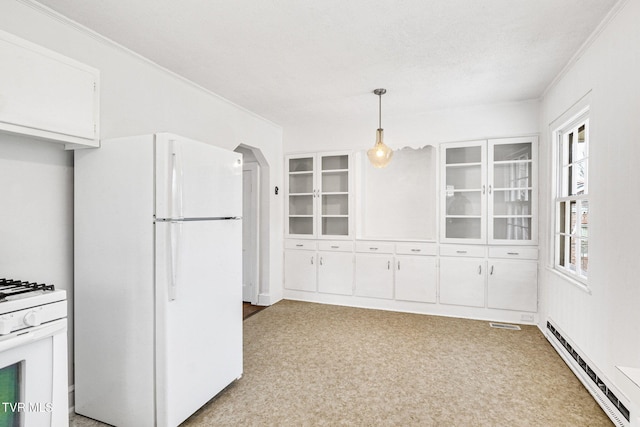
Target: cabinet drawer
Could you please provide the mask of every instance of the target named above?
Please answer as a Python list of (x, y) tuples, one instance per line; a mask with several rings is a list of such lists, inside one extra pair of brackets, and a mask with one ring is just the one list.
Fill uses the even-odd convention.
[(394, 244), (386, 242), (376, 242), (374, 241), (366, 242), (356, 242), (356, 252), (371, 253), (394, 253)]
[(486, 247), (482, 246), (474, 246), (452, 245), (440, 245), (440, 256), (452, 256), (475, 257), (486, 257)]
[(316, 242), (311, 240), (285, 240), (285, 249), (294, 249), (311, 250), (315, 250), (316, 248)]
[(406, 255), (437, 255), (437, 244), (433, 243), (397, 243), (396, 246), (396, 253)]
[(318, 243), (318, 250), (325, 251), (353, 252), (354, 247), (353, 242), (337, 241), (334, 242), (330, 241), (323, 241)]
[(529, 259), (534, 260), (538, 259), (538, 248), (512, 247), (489, 247), (489, 257), (494, 258), (522, 259)]

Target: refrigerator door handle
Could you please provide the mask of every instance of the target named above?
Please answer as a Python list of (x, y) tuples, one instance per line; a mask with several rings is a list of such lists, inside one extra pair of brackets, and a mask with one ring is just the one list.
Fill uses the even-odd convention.
[(170, 268), (171, 270), (168, 291), (168, 300), (172, 301), (176, 300), (177, 295), (177, 287), (179, 276), (178, 268), (179, 264), (180, 245), (182, 230), (182, 222), (174, 221), (169, 222), (169, 232)]
[(171, 162), (171, 183), (170, 212), (171, 218), (183, 218), (183, 180), (182, 157), (179, 150), (180, 145), (174, 140), (170, 140)]

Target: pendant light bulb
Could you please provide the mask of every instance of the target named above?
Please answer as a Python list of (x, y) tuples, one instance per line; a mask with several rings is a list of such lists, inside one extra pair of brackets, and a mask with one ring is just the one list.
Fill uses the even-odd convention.
[(381, 96), (386, 93), (386, 89), (376, 89), (373, 93), (379, 96), (379, 126), (376, 133), (376, 142), (374, 146), (367, 151), (367, 156), (374, 167), (379, 168), (383, 168), (387, 166), (393, 156), (393, 152), (383, 141), (383, 130), (381, 126)]

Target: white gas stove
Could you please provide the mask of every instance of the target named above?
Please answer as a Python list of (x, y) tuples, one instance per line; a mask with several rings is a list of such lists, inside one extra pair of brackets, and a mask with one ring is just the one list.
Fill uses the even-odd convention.
[(0, 279), (0, 341), (4, 340), (2, 336), (8, 335), (15, 331), (36, 326), (67, 317), (66, 290), (56, 290), (53, 285), (47, 285), (8, 279)]
[(0, 425), (46, 427), (68, 427), (67, 326), (67, 312), (66, 291), (56, 290), (53, 286), (8, 279), (0, 279), (0, 376), (3, 382), (3, 410), (0, 414)]

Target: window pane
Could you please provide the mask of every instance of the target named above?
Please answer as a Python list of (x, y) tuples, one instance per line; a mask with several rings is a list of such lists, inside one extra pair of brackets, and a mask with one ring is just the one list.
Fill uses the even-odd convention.
[(571, 148), (572, 154), (572, 161), (575, 162), (582, 160), (588, 156), (587, 149), (587, 131), (586, 124), (584, 124), (577, 129), (577, 138), (573, 138), (573, 143)]
[(531, 240), (531, 218), (526, 217), (522, 218), (515, 217), (517, 218), (498, 218), (494, 219), (493, 228), (493, 238), (496, 239), (521, 240)]
[(455, 192), (446, 198), (446, 211), (447, 215), (468, 215), (481, 216), (481, 191), (467, 191), (465, 192)]
[(529, 161), (525, 163), (516, 163), (496, 164), (494, 168), (493, 184), (494, 188), (525, 188), (530, 187), (531, 183), (532, 169), (532, 165)]
[(588, 241), (585, 239), (581, 239), (580, 256), (580, 266), (582, 271), (582, 275), (587, 276), (588, 266)]
[(515, 144), (496, 144), (494, 147), (494, 161), (524, 160), (532, 160), (532, 143), (517, 143)]
[(473, 238), (477, 239), (481, 237), (481, 222), (480, 218), (447, 218), (446, 223), (446, 238)]
[(577, 223), (577, 204), (574, 200), (569, 202), (570, 206), (570, 233), (575, 235), (577, 231), (576, 227)]
[(577, 251), (577, 239), (573, 237), (569, 237), (570, 245), (569, 264), (568, 266), (571, 270), (575, 272), (578, 258), (579, 255)]
[(559, 203), (558, 214), (558, 231), (561, 233), (567, 233), (566, 226), (566, 215), (567, 203), (565, 202), (561, 202)]
[(494, 196), (493, 211), (493, 215), (532, 215), (531, 203), (532, 195), (532, 190), (494, 190), (493, 195)]
[(446, 182), (447, 190), (472, 189), (480, 189), (482, 181), (481, 174), (482, 170), (480, 165), (475, 165), (473, 166), (447, 167), (446, 170)]
[(571, 179), (570, 188), (570, 195), (576, 195), (585, 194), (586, 174), (586, 160), (573, 164), (570, 168), (570, 175)]
[(565, 258), (566, 250), (566, 238), (564, 235), (560, 235), (559, 238), (558, 260), (558, 264), (561, 266), (566, 266), (565, 262), (566, 262)]
[(482, 159), (481, 158), (482, 151), (480, 146), (473, 146), (475, 147), (470, 147), (450, 148), (446, 149), (446, 164), (474, 163), (480, 163)]
[(580, 215), (581, 227), (580, 236), (584, 237), (588, 237), (588, 226), (589, 222), (588, 219), (589, 209), (589, 205), (588, 201), (584, 200), (582, 202), (581, 200)]

